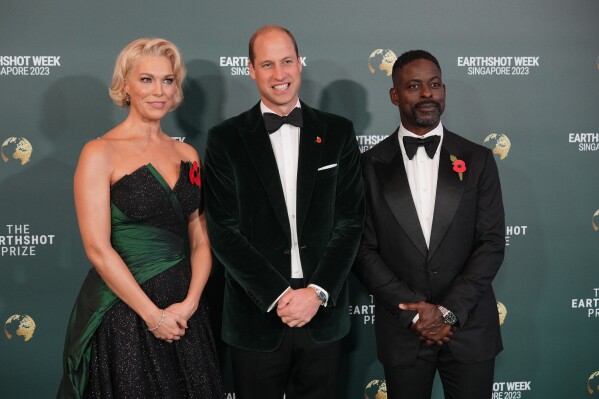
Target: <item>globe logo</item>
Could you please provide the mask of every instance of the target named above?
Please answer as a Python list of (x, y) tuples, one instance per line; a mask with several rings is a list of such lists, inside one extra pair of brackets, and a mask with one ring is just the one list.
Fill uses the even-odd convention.
[(0, 149), (0, 155), (5, 164), (12, 159), (20, 161), (22, 166), (29, 162), (32, 152), (32, 146), (30, 142), (26, 139), (22, 137), (10, 137), (4, 141)]
[(597, 223), (597, 220), (599, 216), (599, 208), (593, 215), (592, 220), (592, 224), (594, 231), (598, 231), (599, 229), (599, 227)]
[(507, 314), (507, 309), (504, 304), (498, 301), (497, 302), (497, 306), (499, 317), (499, 321), (500, 325), (503, 325), (505, 321)]
[(595, 398), (599, 398), (599, 371), (596, 371), (590, 375), (588, 379), (587, 386), (588, 391), (590, 396), (591, 395)]
[(16, 314), (9, 317), (5, 324), (5, 335), (10, 341), (15, 335), (23, 337), (25, 342), (30, 340), (33, 336), (36, 326), (34, 321), (31, 317), (27, 315), (22, 315)]
[(392, 50), (386, 49), (377, 49), (372, 52), (369, 58), (368, 65), (371, 74), (374, 74), (378, 70), (386, 72), (386, 76), (390, 76), (392, 72), (393, 65), (397, 58), (396, 54)]
[(511, 143), (509, 139), (506, 134), (500, 133), (492, 133), (487, 136), (484, 140), (484, 145), (492, 150), (493, 154), (499, 155), (501, 161), (507, 157), (511, 147)]
[(368, 383), (365, 389), (364, 398), (367, 399), (387, 399), (387, 391), (386, 384), (385, 380), (373, 380), (369, 383)]

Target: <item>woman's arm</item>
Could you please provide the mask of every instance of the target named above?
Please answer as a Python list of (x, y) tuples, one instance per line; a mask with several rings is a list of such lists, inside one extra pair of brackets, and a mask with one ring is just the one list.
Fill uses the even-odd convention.
[[(86, 145), (81, 154), (74, 178), (74, 189), (77, 217), (85, 251), (90, 261), (111, 290), (124, 302), (129, 306), (145, 321), (149, 328), (156, 327), (163, 317), (162, 311), (147, 297), (119, 255), (111, 246), (110, 183), (113, 169), (110, 145), (100, 140), (94, 140)], [(169, 340), (178, 339), (187, 323), (177, 315), (166, 311), (161, 326), (152, 332), (157, 338)]]

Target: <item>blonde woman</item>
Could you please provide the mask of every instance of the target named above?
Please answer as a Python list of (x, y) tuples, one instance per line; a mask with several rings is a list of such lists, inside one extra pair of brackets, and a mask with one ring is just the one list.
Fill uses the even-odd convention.
[(167, 40), (141, 38), (127, 45), (117, 59), (109, 95), (116, 104), (129, 109), (128, 117), (112, 130), (83, 147), (75, 175), (74, 188), (77, 216), (86, 253), (94, 267), (84, 282), (69, 321), (64, 354), (64, 372), (58, 398), (215, 398), (223, 396), (222, 383), (205, 304), (200, 299), (210, 272), (211, 259), (201, 197), (198, 154), (191, 146), (174, 140), (161, 130), (161, 119), (181, 103), (185, 67), (178, 49)]

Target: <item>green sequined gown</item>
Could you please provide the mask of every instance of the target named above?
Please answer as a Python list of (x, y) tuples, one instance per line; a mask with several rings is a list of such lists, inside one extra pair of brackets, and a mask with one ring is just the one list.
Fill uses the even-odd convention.
[[(147, 329), (145, 322), (123, 302), (119, 300), (105, 284), (93, 268), (84, 281), (69, 321), (64, 354), (64, 373), (57, 398), (220, 398), (224, 397), (221, 376), (205, 303), (201, 299), (199, 309), (188, 321), (188, 329), (182, 339), (170, 344), (155, 338)], [(201, 189), (189, 180), (190, 163), (181, 161), (180, 174), (175, 186), (172, 190), (151, 164), (143, 166), (113, 184), (110, 190), (112, 231), (111, 240), (113, 248), (117, 251), (149, 298), (161, 309), (186, 298), (191, 276), (190, 262), (188, 257), (187, 218), (194, 211), (202, 207)]]

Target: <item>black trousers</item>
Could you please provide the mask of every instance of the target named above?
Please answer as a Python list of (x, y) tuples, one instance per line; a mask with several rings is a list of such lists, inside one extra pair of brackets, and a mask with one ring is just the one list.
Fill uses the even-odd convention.
[(460, 363), (453, 355), (445, 344), (438, 350), (436, 359), (432, 360), (430, 358), (424, 359), (419, 358), (414, 365), (406, 367), (384, 367), (388, 399), (430, 399), (435, 375), (438, 369), (446, 399), (491, 399), (495, 359), (477, 363)]
[(274, 352), (260, 352), (231, 347), (231, 352), (236, 399), (282, 399), (284, 393), (286, 399), (325, 399), (336, 398), (337, 378), (342, 346), (340, 341), (322, 344), (314, 343), (310, 337), (306, 327), (296, 328), (287, 327), (281, 344)]

